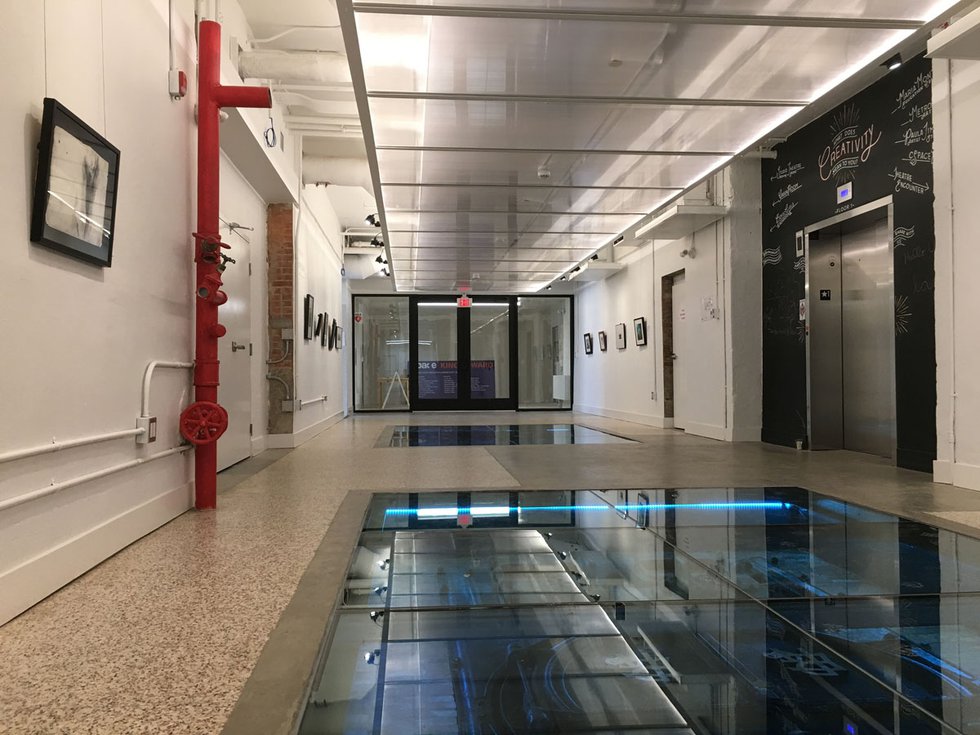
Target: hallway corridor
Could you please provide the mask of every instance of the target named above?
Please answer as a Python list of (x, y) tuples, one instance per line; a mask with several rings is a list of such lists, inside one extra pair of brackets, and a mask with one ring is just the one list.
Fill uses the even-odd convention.
[[(805, 453), (758, 443), (724, 443), (585, 414), (553, 413), (359, 415), (338, 424), (220, 494), (221, 512), (187, 513), (119, 553), (0, 629), (0, 733), (220, 733), (269, 638), (346, 496), (367, 498), (374, 491), (485, 489), (577, 489), (796, 486), (980, 537), (980, 496), (969, 490), (931, 484), (928, 475), (898, 469), (881, 460), (846, 452)], [(379, 439), (393, 425), (573, 423), (631, 438), (636, 444), (375, 448)], [(345, 565), (361, 523), (346, 519), (346, 545), (331, 552)], [(317, 651), (309, 649), (307, 660), (279, 662), (297, 676), (308, 677)], [(235, 722), (254, 720), (264, 708), (242, 701)], [(322, 594), (325, 620), (337, 587)], [(270, 692), (265, 696), (302, 698), (303, 691)]]

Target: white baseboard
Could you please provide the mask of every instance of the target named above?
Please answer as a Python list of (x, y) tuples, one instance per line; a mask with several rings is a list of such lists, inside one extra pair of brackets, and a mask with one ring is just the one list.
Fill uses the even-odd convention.
[(760, 442), (762, 428), (760, 424), (757, 426), (737, 426), (732, 429), (731, 436), (731, 441), (736, 442)]
[(961, 463), (952, 463), (952, 484), (958, 487), (976, 490), (980, 490), (980, 466), (972, 465)]
[(258, 437), (252, 437), (251, 442), (251, 456), (255, 456), (265, 451), (268, 447), (268, 438), (266, 434)]
[(2, 625), (125, 547), (168, 522), (193, 506), (193, 483), (187, 483), (126, 511), (20, 565), (0, 574), (0, 625)]
[(727, 441), (727, 430), (723, 427), (700, 423), (688, 422), (684, 428), (685, 432), (689, 434), (704, 437), (721, 441)]
[(953, 484), (953, 464), (948, 460), (935, 460), (933, 463), (933, 482), (940, 484)]
[(323, 419), (306, 428), (291, 434), (270, 434), (266, 437), (267, 441), (267, 448), (273, 449), (292, 448), (300, 446), (332, 426), (344, 419), (343, 411), (339, 411), (334, 414)]
[(660, 428), (673, 428), (673, 419), (666, 419), (662, 417), (646, 415), (589, 406), (583, 406), (576, 404), (573, 410), (578, 413), (584, 413), (621, 420), (633, 423)]

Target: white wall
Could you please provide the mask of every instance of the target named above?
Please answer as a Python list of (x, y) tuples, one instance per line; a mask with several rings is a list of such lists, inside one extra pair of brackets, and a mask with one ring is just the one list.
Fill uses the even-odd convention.
[[(303, 189), (303, 202), (294, 215), (295, 285), (294, 290), (295, 398), (307, 404), (293, 415), (293, 435), (285, 441), (297, 445), (327, 427), (343, 415), (344, 407), (346, 368), (349, 357), (349, 350), (330, 350), (321, 344), (319, 336), (308, 342), (303, 339), (304, 299), (307, 293), (314, 296), (316, 313), (327, 312), (331, 324), (335, 319), (345, 332), (345, 340), (350, 343), (348, 317), (350, 297), (341, 273), (342, 264), (343, 238), (341, 227), (324, 188), (309, 185)], [(282, 437), (276, 437), (277, 442), (284, 441)]]
[[(659, 427), (672, 427), (672, 420), (665, 418), (663, 391), (662, 277), (683, 270), (688, 301), (686, 373), (688, 390), (685, 401), (688, 433), (729, 441), (759, 441), (761, 428), (761, 249), (759, 245), (761, 184), (758, 162), (737, 162), (713, 179), (716, 201), (729, 205), (729, 216), (685, 238), (670, 242), (658, 241), (634, 256), (625, 269), (602, 281), (582, 288), (576, 296), (576, 348), (575, 409)], [(633, 336), (633, 318), (641, 316), (647, 319), (648, 345), (637, 348)], [(622, 352), (615, 348), (615, 323), (627, 324), (628, 348)], [(712, 297), (717, 308), (717, 318), (702, 318), (702, 297)], [(581, 335), (590, 331), (597, 344), (593, 355), (585, 356)], [(596, 333), (605, 330), (610, 341), (607, 353), (599, 353)], [(682, 257), (681, 253), (694, 247), (696, 258)]]
[[(0, 57), (7, 69), (0, 132), (16, 151), (1, 170), (0, 216), (6, 224), (0, 255), (0, 270), (7, 275), (0, 297), (0, 333), (4, 334), (6, 359), (0, 365), (0, 393), (5, 421), (0, 422), (0, 453), (135, 427), (140, 407), (140, 382), (146, 365), (154, 359), (189, 361), (193, 356), (193, 259), (196, 130), (194, 125), (195, 61), (192, 0), (177, 1), (176, 63), (187, 72), (191, 88), (185, 101), (172, 102), (167, 91), (168, 0), (48, 0), (0, 5), (0, 22), (6, 34)], [(0, 624), (128, 544), (191, 507), (193, 494), (191, 456), (186, 454), (164, 458), (0, 511)], [(112, 268), (97, 268), (29, 242), (29, 227), (42, 99), (54, 96), (122, 150)], [(0, 464), (0, 501), (176, 446), (178, 413), (192, 399), (189, 372), (161, 371), (153, 382), (149, 412), (158, 417), (158, 441), (144, 448), (126, 439)], [(251, 239), (253, 339), (257, 347), (252, 369), (254, 425), (266, 427), (264, 390), (266, 262), (264, 202), (234, 167), (223, 162), (224, 207), (263, 233)], [(284, 181), (298, 181), (296, 150), (288, 145), (277, 154)], [(238, 16), (233, 0), (222, 1), (225, 12)]]
[[(654, 310), (653, 267), (652, 249), (648, 246), (644, 255), (640, 254), (625, 268), (606, 279), (586, 286), (576, 295), (575, 314), (575, 333), (573, 337), (575, 367), (574, 406), (575, 410), (656, 426), (663, 426), (663, 413), (657, 402), (651, 399), (651, 392), (657, 391), (657, 364), (659, 350), (650, 336), (646, 346), (636, 347), (633, 337), (633, 319), (642, 316), (647, 320), (649, 335), (653, 334), (652, 326), (655, 313), (659, 315), (659, 309)], [(615, 325), (621, 322), (627, 325), (627, 350), (617, 350), (615, 340)], [(593, 335), (593, 355), (585, 355), (583, 336), (586, 332)], [(599, 351), (598, 331), (606, 331), (609, 346), (606, 352)]]
[(976, 287), (976, 274), (980, 272), (980, 250), (976, 246), (976, 234), (980, 229), (980, 209), (976, 205), (980, 192), (976, 174), (980, 167), (980, 151), (975, 143), (975, 132), (980, 124), (980, 62), (934, 60), (933, 110), (935, 131), (934, 152), (936, 236), (936, 279), (935, 283), (937, 375), (937, 460), (934, 466), (936, 481), (980, 490), (980, 382), (976, 378), (980, 364), (980, 331), (975, 316), (980, 312), (980, 292)]

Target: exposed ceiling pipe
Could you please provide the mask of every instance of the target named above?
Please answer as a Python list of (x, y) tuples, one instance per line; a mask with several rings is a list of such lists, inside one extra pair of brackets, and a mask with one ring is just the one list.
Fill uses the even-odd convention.
[(367, 160), (363, 158), (349, 158), (314, 156), (303, 156), (303, 184), (324, 184), (328, 185), (361, 187), (373, 195), (373, 186)]
[(351, 77), (347, 56), (333, 52), (293, 52), (270, 50), (242, 51), (239, 57), (239, 73), (244, 78), (275, 80), (288, 83), (341, 84), (351, 84)]

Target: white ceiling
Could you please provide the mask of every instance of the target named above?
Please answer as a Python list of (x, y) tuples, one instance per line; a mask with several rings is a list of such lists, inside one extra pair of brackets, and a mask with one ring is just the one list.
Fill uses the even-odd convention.
[(365, 213), (380, 211), (397, 290), (406, 291), (536, 292), (736, 155), (758, 144), (771, 131), (957, 3), (953, 0), (853, 0), (847, 4), (813, 0), (460, 0), (442, 5), (433, 0), (340, 0), (337, 8), (328, 0), (239, 0), (257, 38), (279, 37), (255, 45), (264, 49), (347, 52), (354, 85), (273, 85), (294, 134), (303, 135), (305, 155), (348, 157), (367, 155), (382, 199), (376, 204), (364, 190), (329, 187), (343, 225), (361, 227)]

